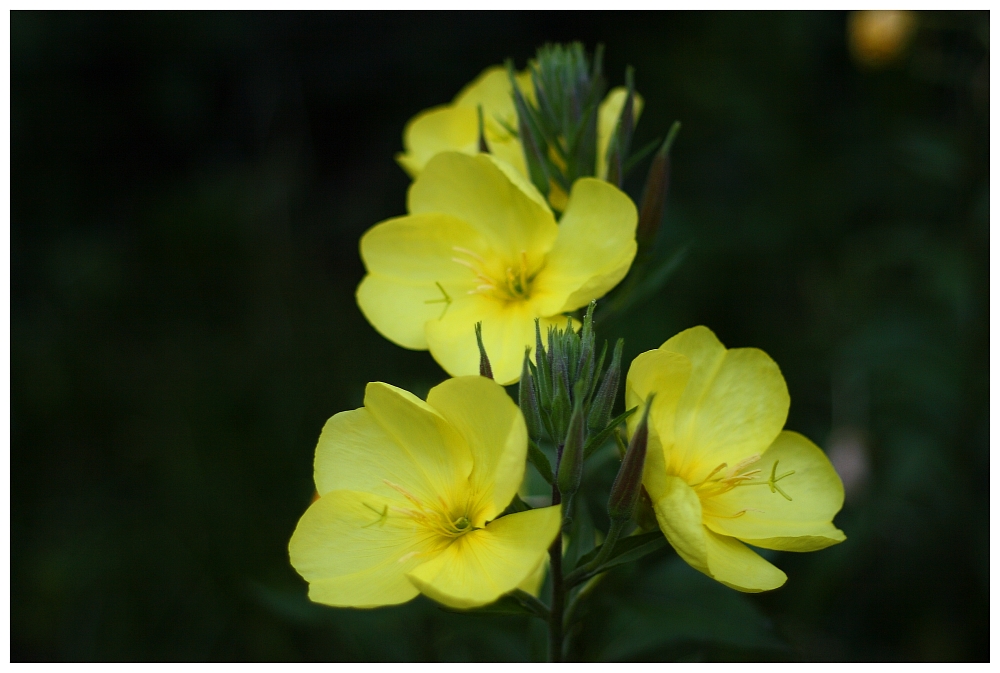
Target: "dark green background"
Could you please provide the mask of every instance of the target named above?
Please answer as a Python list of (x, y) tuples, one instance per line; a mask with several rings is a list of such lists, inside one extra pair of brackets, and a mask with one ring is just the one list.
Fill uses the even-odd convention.
[[(352, 296), (363, 271), (356, 244), (366, 227), (405, 211), (406, 176), (391, 160), (407, 118), (449, 99), (484, 67), (512, 56), (519, 67), (546, 41), (604, 42), (613, 85), (631, 63), (647, 106), (639, 126), (639, 144), (682, 119), (661, 246), (665, 252), (689, 246), (684, 263), (657, 294), (601, 335), (626, 338), (628, 359), (692, 325), (708, 324), (729, 347), (760, 346), (781, 365), (793, 399), (788, 425), (856, 468), (838, 522), (849, 540), (822, 553), (769, 555), (790, 577), (784, 589), (748, 598), (707, 580), (666, 551), (612, 574), (598, 587), (572, 656), (593, 659), (987, 660), (989, 623), (988, 336), (988, 14), (921, 13), (914, 43), (896, 66), (861, 68), (849, 57), (843, 13), (438, 13), (402, 14), (11, 13), (11, 657), (15, 660), (518, 660), (542, 656), (543, 632), (519, 618), (454, 616), (421, 599), (399, 608), (349, 612), (311, 605), (287, 558), (287, 540), (310, 499), (312, 454), (321, 425), (333, 413), (361, 405), (364, 383), (378, 379), (422, 393), (445, 377), (427, 353), (405, 351), (384, 340), (363, 319)], [(615, 467), (609, 459), (591, 471), (591, 489), (607, 488)], [(600, 492), (589, 500), (600, 523)]]

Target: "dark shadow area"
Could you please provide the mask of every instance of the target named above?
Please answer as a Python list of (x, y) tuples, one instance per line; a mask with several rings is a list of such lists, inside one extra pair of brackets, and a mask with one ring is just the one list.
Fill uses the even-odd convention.
[[(580, 40), (591, 50), (602, 41), (612, 85), (631, 64), (646, 105), (635, 146), (661, 136), (676, 118), (684, 125), (673, 151), (673, 180), (659, 245), (690, 250), (664, 287), (600, 336), (626, 339), (626, 361), (688, 327), (706, 323), (729, 347), (758, 346), (779, 362), (793, 399), (788, 424), (823, 446), (845, 481), (848, 501), (836, 521), (848, 541), (819, 553), (769, 555), (790, 576), (785, 588), (747, 597), (705, 579), (667, 551), (611, 572), (598, 587), (574, 646), (574, 658), (612, 660), (988, 661), (989, 654), (989, 128), (988, 13), (919, 13), (913, 38), (890, 64), (867, 64), (848, 49), (846, 13), (11, 13), (11, 659), (17, 661), (220, 660), (445, 661), (538, 659), (545, 648), (544, 628), (518, 617), (471, 617), (444, 612), (423, 597), (403, 606), (364, 612), (311, 605), (287, 557), (288, 538), (312, 496), (312, 451), (327, 417), (361, 405), (365, 382), (383, 380), (421, 395), (446, 376), (427, 353), (399, 349), (370, 328), (355, 304), (354, 291), (363, 274), (357, 239), (375, 222), (404, 213), (408, 178), (393, 160), (405, 122), (422, 109), (448, 101), (484, 68), (511, 56), (520, 68), (544, 42)], [(587, 478), (606, 490), (616, 468), (607, 461)], [(626, 187), (637, 197), (644, 167)], [(601, 495), (588, 504), (599, 522)]]

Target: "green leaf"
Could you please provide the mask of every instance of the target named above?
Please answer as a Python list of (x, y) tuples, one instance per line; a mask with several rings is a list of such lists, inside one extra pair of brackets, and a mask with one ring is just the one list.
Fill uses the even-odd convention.
[(584, 452), (584, 459), (588, 458), (595, 451), (609, 438), (617, 427), (622, 423), (626, 421), (628, 417), (636, 411), (638, 407), (634, 407), (629, 409), (614, 419), (601, 431), (591, 438), (585, 447)]
[[(598, 605), (590, 613), (600, 615), (599, 628), (594, 628), (581, 656), (589, 660), (614, 661), (664, 661), (691, 654), (692, 650), (762, 652), (787, 651), (787, 646), (774, 633), (769, 621), (746, 596), (711, 579), (687, 565), (681, 558), (673, 557), (643, 576), (632, 595), (615, 595), (615, 608), (604, 610)], [(753, 660), (753, 655), (745, 654), (741, 658)]]
[(661, 138), (657, 138), (641, 148), (641, 149), (631, 155), (625, 164), (623, 170), (626, 175), (640, 162), (660, 146), (662, 140)]
[(529, 438), (528, 451), (528, 458), (542, 477), (551, 485), (554, 479), (552, 468), (548, 459), (535, 442)]
[(516, 493), (511, 502), (496, 518), (499, 518), (511, 514), (530, 510), (533, 508), (522, 500)]
[[(614, 547), (610, 557), (594, 572), (603, 572), (619, 565), (637, 560), (666, 546), (668, 542), (662, 533), (658, 530), (648, 533), (620, 538)], [(580, 568), (595, 558), (600, 552), (602, 545), (581, 557), (575, 566)]]

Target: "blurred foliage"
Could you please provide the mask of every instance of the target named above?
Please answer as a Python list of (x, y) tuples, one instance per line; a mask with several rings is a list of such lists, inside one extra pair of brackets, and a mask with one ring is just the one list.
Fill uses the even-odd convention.
[[(11, 13), (11, 656), (13, 660), (528, 660), (544, 656), (544, 624), (520, 616), (451, 614), (425, 600), (374, 611), (337, 610), (311, 604), (287, 559), (287, 540), (311, 496), (312, 449), (327, 416), (361, 405), (364, 383), (379, 379), (423, 394), (445, 376), (428, 355), (397, 348), (376, 334), (357, 310), (352, 294), (363, 273), (356, 246), (360, 234), (377, 221), (403, 213), (408, 180), (393, 162), (404, 122), (421, 109), (447, 101), (482, 69), (512, 56), (519, 68), (546, 41), (605, 42), (606, 71), (615, 83), (631, 64), (646, 105), (635, 140), (642, 147), (680, 118), (661, 250), (688, 250), (662, 287), (598, 335), (626, 339), (626, 362), (684, 328), (707, 323), (729, 347), (760, 346), (781, 365), (793, 399), (788, 425), (823, 445), (847, 482), (848, 501), (837, 521), (848, 541), (814, 554), (769, 553), (790, 577), (784, 589), (747, 597), (712, 582), (681, 563), (668, 547), (595, 583), (573, 641), (572, 658), (615, 660), (988, 660), (989, 603), (988, 312), (989, 130), (988, 13), (918, 13), (905, 52), (876, 66), (852, 61), (845, 13), (403, 14)], [(603, 502), (617, 465), (610, 447), (594, 455), (581, 505), (604, 531)]]

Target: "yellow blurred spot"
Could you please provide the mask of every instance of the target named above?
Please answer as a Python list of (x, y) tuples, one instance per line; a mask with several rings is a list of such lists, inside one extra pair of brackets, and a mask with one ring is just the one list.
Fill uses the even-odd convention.
[(895, 61), (904, 54), (911, 41), (916, 29), (916, 16), (914, 12), (903, 10), (879, 10), (875, 11), (855, 11), (849, 15), (847, 25), (848, 47), (855, 61), (861, 65), (874, 68), (883, 67)]

